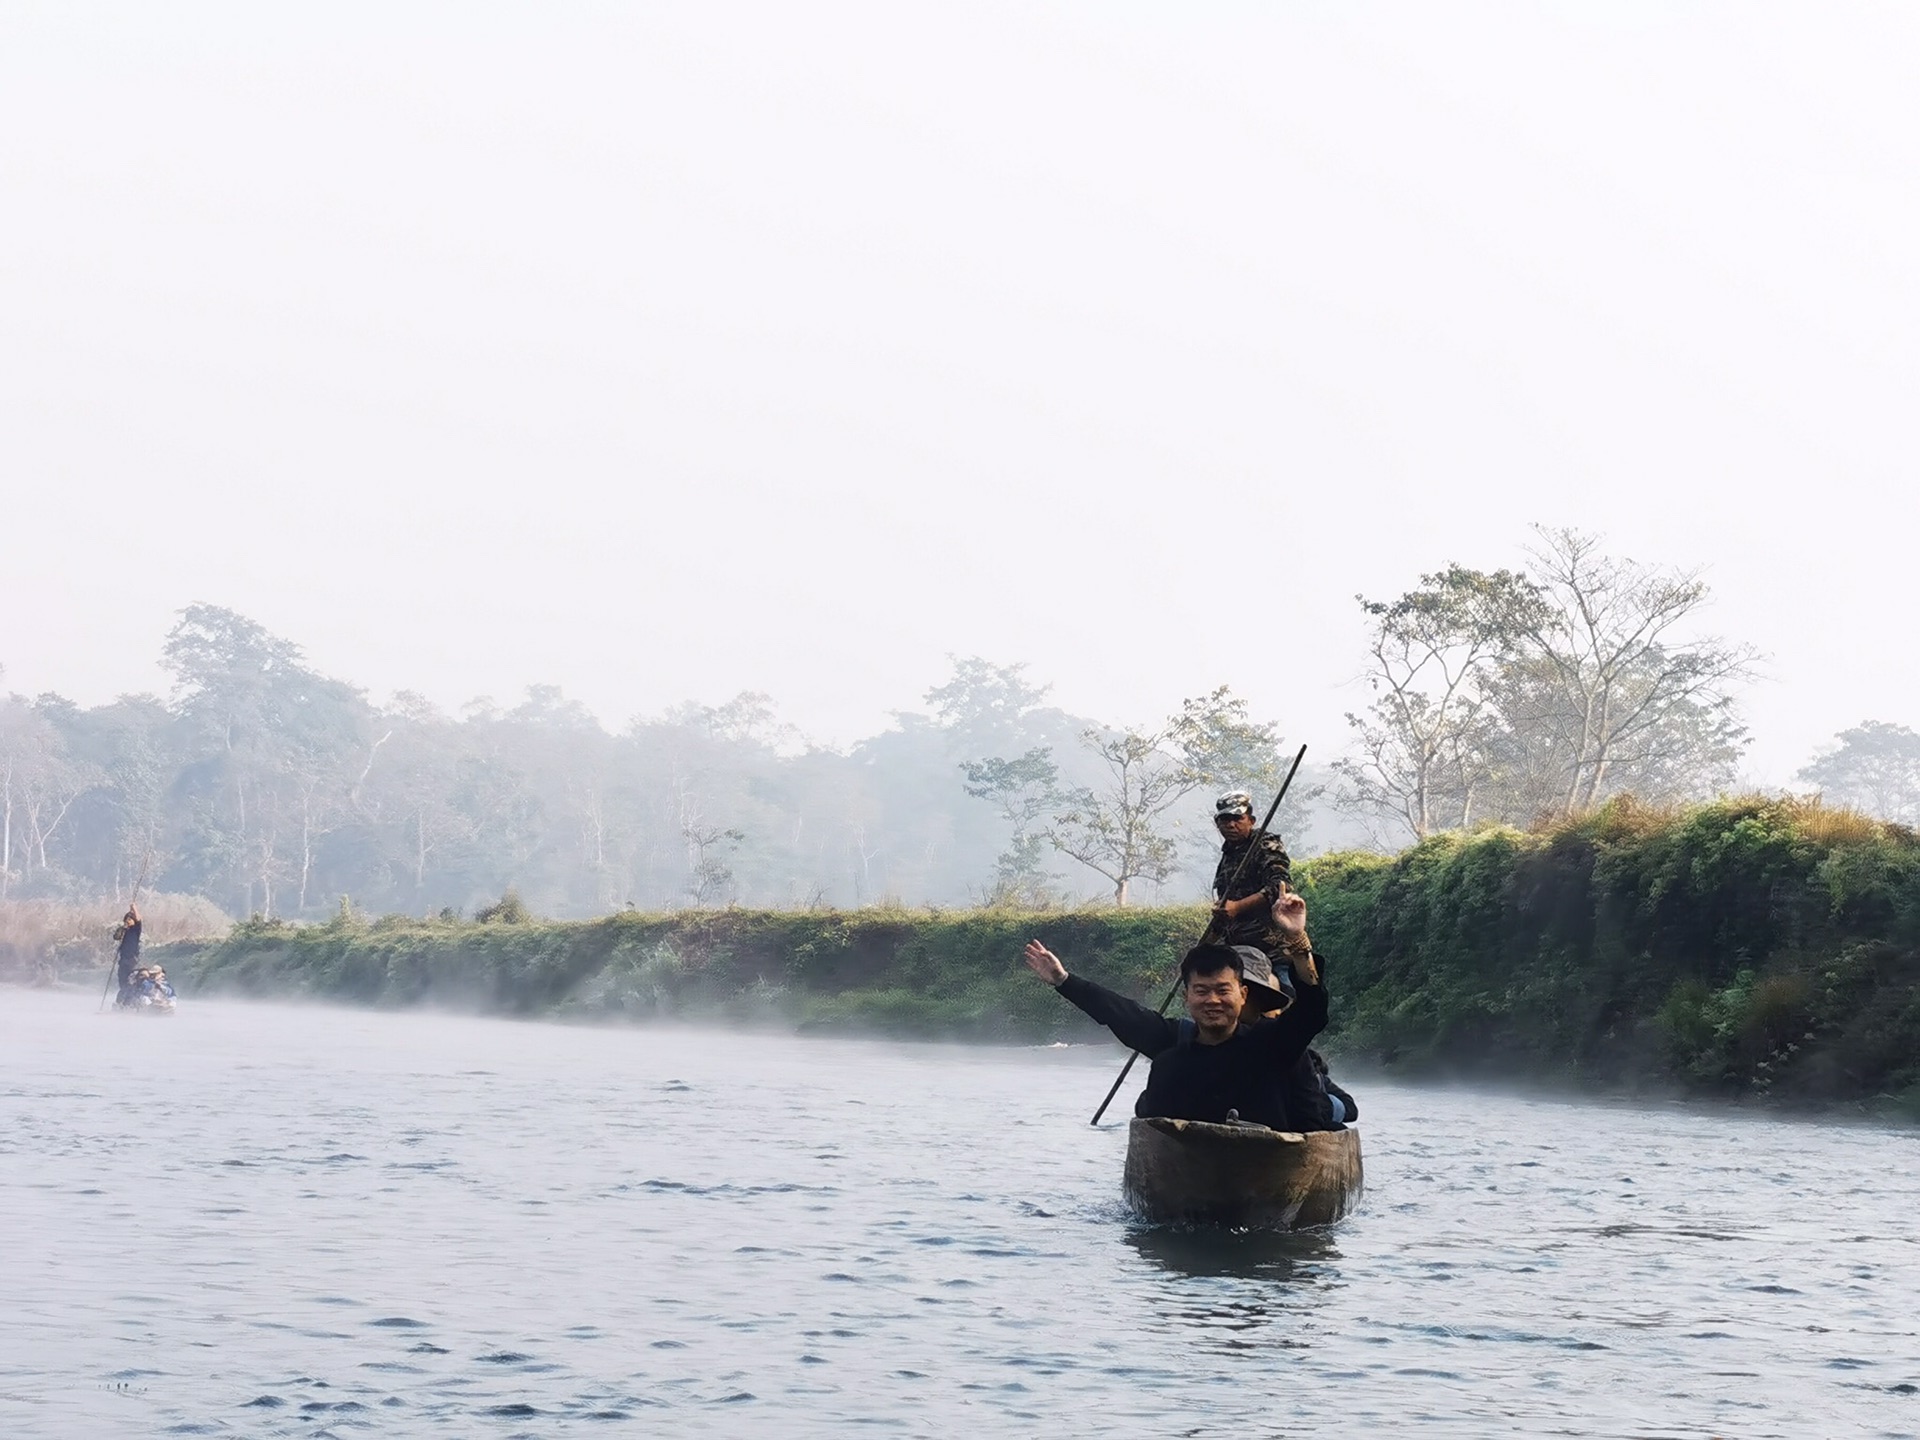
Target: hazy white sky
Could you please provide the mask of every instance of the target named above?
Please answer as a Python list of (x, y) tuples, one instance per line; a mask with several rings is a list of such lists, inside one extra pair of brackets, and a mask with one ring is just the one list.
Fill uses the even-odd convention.
[(556, 682), (611, 721), (762, 688), (805, 730), (842, 741), (873, 731), (942, 676), (948, 651), (1027, 661), (1069, 709), (1138, 722), (1225, 681), (1329, 759), (1361, 694), (1359, 591), (1387, 597), (1443, 563), (1513, 564), (1532, 520), (1598, 529), (1634, 558), (1708, 567), (1715, 630), (1767, 651), (1769, 678), (1748, 694), (1756, 776), (1782, 781), (1835, 731), (1868, 716), (1920, 725), (1920, 665), (1912, 661), (1916, 380), (1920, 378), (1920, 9), (1902, 5), (537, 5), (109, 5), (9, 3), (0, 14), (0, 636), (6, 688), (95, 700), (164, 684), (154, 659), (175, 610), (198, 599), (238, 609), (305, 646), (313, 663), (376, 693), (413, 687), (447, 704)]

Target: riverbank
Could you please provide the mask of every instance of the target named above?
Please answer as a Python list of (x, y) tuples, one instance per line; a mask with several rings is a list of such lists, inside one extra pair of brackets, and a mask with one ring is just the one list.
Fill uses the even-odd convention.
[(1806, 801), (1750, 797), (1670, 812), (1622, 801), (1545, 835), (1502, 830), (1437, 837), (1392, 859), (1336, 855), (1315, 863), (1307, 883), (1316, 934), (1340, 958), (1338, 1043), (1397, 1072), (1556, 1078), (1581, 1089), (1660, 1090), (1760, 1098), (1787, 1105), (1861, 1104), (1920, 1119), (1920, 835)]
[[(1542, 835), (1503, 830), (1436, 837), (1398, 856), (1328, 855), (1299, 867), (1317, 944), (1329, 956), (1336, 999), (1327, 1049), (1398, 1075), (1538, 1079), (1586, 1090), (1690, 1093), (1920, 1114), (1920, 840), (1910, 831), (1797, 800), (1741, 799), (1675, 812), (1619, 802), (1582, 821)], [(617, 915), (589, 922), (364, 920), (347, 914), (326, 925), (241, 924), (219, 942), (161, 949), (173, 978), (194, 990), (264, 996), (307, 995), (377, 1006), (437, 1005), (484, 1013), (618, 1019), (682, 1016), (931, 1038), (1041, 1041), (1086, 1038), (1088, 1022), (1024, 973), (1019, 947), (1036, 936), (1093, 979), (1157, 1003), (1176, 957), (1206, 923), (1202, 907), (1069, 912), (696, 912)]]
[(779, 1020), (804, 1029), (856, 1029), (913, 1038), (1032, 1041), (1085, 1035), (1083, 1018), (1025, 972), (1018, 953), (1036, 935), (1087, 973), (1130, 994), (1165, 988), (1174, 958), (1207, 923), (1204, 907), (1037, 913), (1012, 911), (933, 912), (894, 910), (783, 912), (733, 910), (622, 914), (585, 922), (360, 919), (344, 915), (324, 925), (242, 924), (217, 942), (170, 946), (159, 951), (172, 976), (195, 991), (265, 997), (303, 995), (385, 1007), (431, 1005), (476, 1013), (641, 1020), (670, 1017), (727, 1020)]

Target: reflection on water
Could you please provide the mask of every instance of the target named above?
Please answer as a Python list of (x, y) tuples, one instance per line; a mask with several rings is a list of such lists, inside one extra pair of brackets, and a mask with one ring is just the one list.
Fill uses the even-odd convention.
[(1113, 1071), (1106, 1046), (1010, 1051), (653, 1030), (595, 1030), (409, 1015), (195, 1003), (164, 1026), (94, 1017), (92, 996), (12, 993), (0, 1018), (0, 1436), (508, 1436), (906, 1433), (1028, 1436), (1298, 1433), (1884, 1435), (1920, 1434), (1920, 1138), (1911, 1133), (1378, 1088), (1365, 1094), (1368, 1189), (1359, 1211), (1333, 1230), (1292, 1235), (1143, 1226), (1118, 1197), (1126, 1128), (1084, 1124)]
[(1314, 1230), (1291, 1233), (1268, 1230), (1134, 1224), (1125, 1230), (1125, 1242), (1145, 1259), (1172, 1275), (1190, 1277), (1228, 1277), (1271, 1282), (1283, 1285), (1317, 1285), (1325, 1280), (1324, 1264), (1339, 1259), (1335, 1230)]
[(1162, 1281), (1147, 1288), (1143, 1332), (1190, 1364), (1198, 1357), (1212, 1357), (1212, 1361), (1260, 1365), (1309, 1346), (1317, 1307), (1324, 1302), (1323, 1286), (1337, 1285), (1339, 1250), (1329, 1231), (1284, 1232), (1183, 1226), (1133, 1225), (1125, 1231), (1125, 1242)]

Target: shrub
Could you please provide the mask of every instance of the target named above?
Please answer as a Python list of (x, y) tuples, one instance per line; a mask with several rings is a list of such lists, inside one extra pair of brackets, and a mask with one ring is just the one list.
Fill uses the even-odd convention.
[(520, 925), (529, 923), (533, 918), (521, 899), (515, 887), (509, 886), (498, 901), (475, 912), (475, 922), (482, 924), (497, 924)]

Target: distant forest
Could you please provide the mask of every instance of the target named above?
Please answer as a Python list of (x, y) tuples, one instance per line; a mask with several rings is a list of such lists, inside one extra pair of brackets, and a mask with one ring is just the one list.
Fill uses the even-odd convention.
[[(306, 666), (299, 646), (226, 609), (198, 604), (182, 612), (163, 649), (173, 692), (83, 709), (57, 695), (0, 697), (0, 899), (91, 901), (157, 891), (201, 895), (234, 916), (314, 918), (350, 905), (371, 913), (473, 914), (514, 890), (517, 905), (555, 917), (738, 904), (765, 908), (1180, 903), (1204, 898), (1217, 851), (1211, 796), (1228, 787), (1271, 796), (1292, 745), (1226, 687), (1183, 701), (1158, 725), (1123, 729), (1058, 710), (1021, 667), (962, 657), (917, 711), (844, 751), (817, 747), (782, 724), (769, 696), (747, 692), (722, 705), (687, 704), (614, 733), (554, 687), (534, 687), (511, 709), (476, 701), (455, 718), (404, 692), (385, 705)], [(1368, 703), (1332, 765), (1304, 769), (1278, 828), (1296, 853), (1366, 842), (1386, 850), (1443, 830), (1560, 825), (1627, 791), (1655, 803), (1712, 797), (1732, 783), (1747, 740), (1734, 701), (1755, 657), (1745, 646), (1687, 634), (1707, 589), (1697, 576), (1606, 556), (1589, 535), (1540, 529), (1524, 571), (1446, 567), (1393, 601), (1358, 600), (1368, 628)], [(1801, 773), (1830, 800), (1909, 825), (1920, 821), (1920, 736), (1898, 724), (1864, 721)]]
[[(158, 890), (202, 895), (233, 916), (319, 917), (349, 903), (371, 913), (473, 913), (512, 889), (526, 909), (558, 917), (735, 904), (780, 908), (898, 903), (963, 906), (1011, 898), (1045, 907), (1114, 892), (1112, 881), (1033, 841), (1032, 802), (1062, 821), (1061, 798), (1111, 778), (1083, 737), (1104, 728), (1048, 705), (1020, 668), (961, 658), (916, 712), (843, 752), (811, 745), (778, 720), (769, 696), (747, 693), (721, 705), (687, 704), (614, 733), (554, 687), (534, 687), (510, 709), (476, 702), (456, 718), (407, 693), (384, 705), (304, 664), (300, 647), (225, 609), (198, 604), (182, 613), (162, 657), (176, 684), (168, 700), (136, 695), (85, 710), (56, 695), (0, 699), (0, 898), (84, 900)], [(1185, 752), (1130, 765), (1132, 784), (1156, 767), (1153, 874), (1128, 877), (1154, 894), (1204, 896), (1216, 846), (1209, 786), (1234, 764), (1237, 783), (1271, 785), (1277, 738), (1224, 691), (1188, 708), (1206, 719), (1206, 744), (1255, 750), (1243, 780), (1232, 756), (1206, 755), (1197, 718)]]

